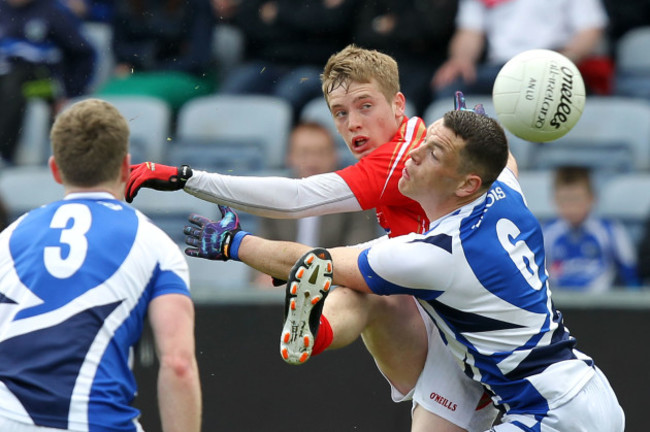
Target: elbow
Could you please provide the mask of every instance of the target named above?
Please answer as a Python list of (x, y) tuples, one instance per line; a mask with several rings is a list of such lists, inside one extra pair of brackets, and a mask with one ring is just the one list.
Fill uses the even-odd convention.
[(175, 353), (171, 353), (162, 355), (160, 361), (161, 369), (167, 370), (178, 378), (191, 378), (198, 374), (196, 360), (194, 355), (188, 352), (179, 352)]

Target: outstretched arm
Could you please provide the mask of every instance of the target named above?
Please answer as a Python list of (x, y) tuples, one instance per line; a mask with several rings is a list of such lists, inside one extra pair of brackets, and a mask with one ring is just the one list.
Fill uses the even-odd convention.
[(459, 75), (466, 82), (474, 82), (476, 78), (476, 63), (478, 62), (484, 46), (484, 34), (478, 31), (461, 29), (454, 34), (450, 43), (449, 56), (448, 60), (436, 71), (432, 81), (433, 88), (440, 88), (451, 84)]
[[(241, 261), (258, 270), (280, 280), (286, 280), (296, 261), (313, 248), (312, 247), (293, 242), (281, 241), (273, 241), (254, 236), (242, 230), (237, 214), (229, 208), (224, 206), (219, 206), (222, 216), (219, 221), (212, 221), (202, 216), (195, 214), (190, 215), (189, 220), (190, 224), (185, 226), (186, 243), (189, 247), (184, 250), (188, 256), (213, 260), (236, 260)], [(358, 267), (358, 258), (363, 248), (351, 247), (330, 248), (334, 264), (334, 273), (333, 282), (363, 292), (370, 292), (368, 287)]]
[[(273, 241), (249, 235), (242, 239), (238, 252), (238, 259), (250, 266), (277, 279), (286, 280), (289, 273), (296, 261), (309, 251), (312, 247), (293, 242)], [(333, 284), (345, 286), (354, 290), (367, 293), (371, 293), (358, 267), (358, 257), (362, 250), (355, 247), (336, 247), (328, 250), (332, 256), (333, 266)]]
[(326, 214), (361, 211), (361, 206), (346, 182), (336, 173), (322, 174), (299, 179), (276, 177), (232, 176), (200, 171), (196, 171), (183, 190), (201, 199), (232, 207), (258, 216), (274, 218), (299, 218)]
[(323, 174), (301, 179), (276, 177), (232, 176), (195, 170), (186, 165), (175, 167), (148, 162), (131, 166), (131, 172), (126, 187), (125, 197), (127, 202), (132, 202), (141, 188), (150, 188), (163, 191), (183, 190), (203, 200), (225, 205), (259, 216), (274, 218), (299, 218), (318, 215), (347, 212), (353, 212), (362, 210), (359, 202), (346, 182), (336, 173)]

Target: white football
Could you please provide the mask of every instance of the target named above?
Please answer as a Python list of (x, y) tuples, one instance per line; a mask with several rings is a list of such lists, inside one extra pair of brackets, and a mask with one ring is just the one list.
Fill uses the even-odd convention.
[(523, 52), (515, 56), (504, 65), (496, 77), (493, 88), (493, 102), (497, 116), (502, 125), (515, 135), (525, 140), (533, 142), (547, 142), (560, 138), (570, 131), (580, 118), (584, 108), (586, 96), (584, 81), (578, 69), (573, 62), (558, 52), (540, 49)]

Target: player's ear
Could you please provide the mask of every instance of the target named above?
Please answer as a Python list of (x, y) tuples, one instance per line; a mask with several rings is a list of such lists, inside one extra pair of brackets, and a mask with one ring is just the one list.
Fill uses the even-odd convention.
[(131, 157), (130, 153), (127, 153), (123, 160), (121, 165), (120, 180), (125, 183), (128, 181), (130, 174)]
[(468, 174), (464, 179), (456, 191), (457, 196), (461, 197), (465, 197), (470, 196), (476, 193), (481, 189), (482, 185), (482, 181), (481, 177), (475, 174)]
[(405, 112), (406, 100), (404, 94), (401, 92), (399, 92), (394, 96), (393, 101), (393, 110), (395, 114), (396, 117), (401, 117)]
[(57, 183), (62, 184), (62, 177), (53, 155), (51, 155), (48, 160), (48, 164), (54, 179)]

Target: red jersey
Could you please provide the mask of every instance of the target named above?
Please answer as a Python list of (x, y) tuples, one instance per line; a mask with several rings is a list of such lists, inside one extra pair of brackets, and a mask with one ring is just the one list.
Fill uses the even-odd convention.
[(410, 150), (420, 145), (424, 140), (426, 133), (426, 126), (423, 120), (417, 117), (404, 120), (392, 140), (378, 147), (355, 164), (336, 172), (347, 183), (364, 210), (375, 208), (377, 215), (378, 221), (390, 237), (394, 237), (414, 232), (423, 234), (428, 228), (430, 223), (419, 203), (403, 195), (398, 189), (398, 183), (409, 154)]

